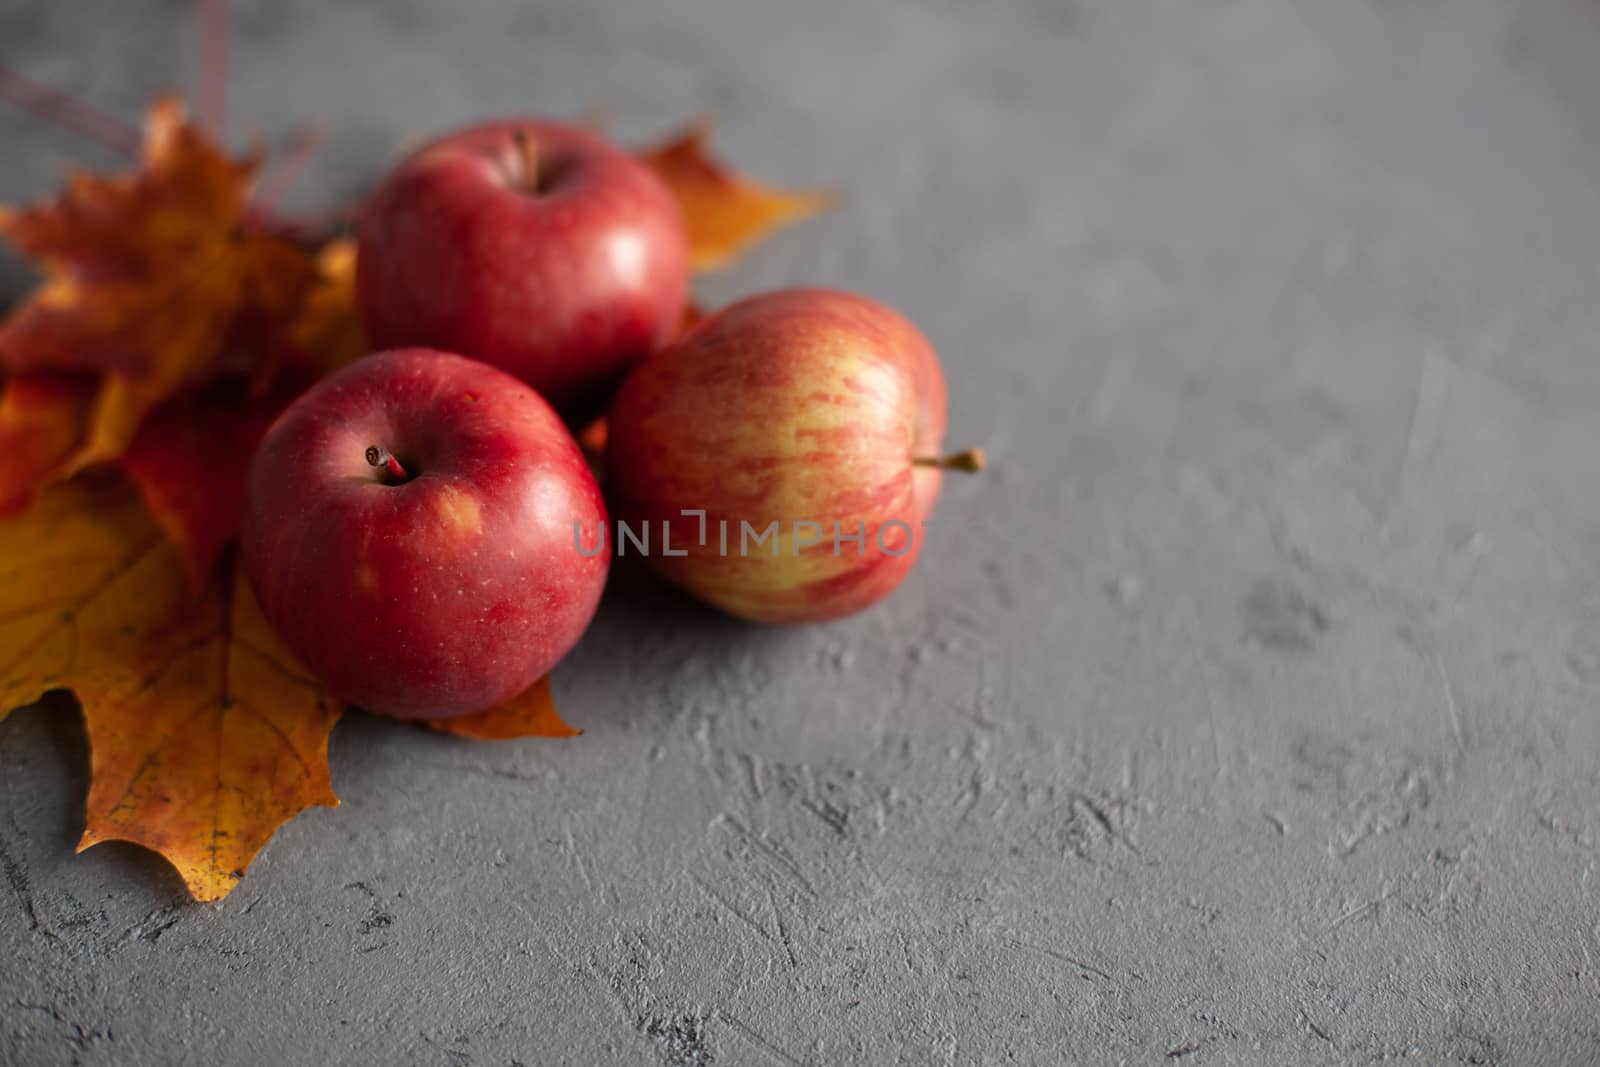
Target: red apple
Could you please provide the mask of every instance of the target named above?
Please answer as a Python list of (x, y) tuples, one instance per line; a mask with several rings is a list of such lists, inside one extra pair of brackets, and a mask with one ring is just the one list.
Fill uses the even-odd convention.
[(575, 523), (587, 529), (605, 521), (605, 507), (583, 456), (558, 416), (531, 388), (501, 371), (457, 355), (411, 347), (358, 360), (318, 383), (294, 402), (271, 427), (247, 471), (241, 557), (261, 607), (282, 638), (337, 696), (371, 711), (399, 717), (443, 717), (485, 709), (524, 690), (557, 663), (576, 642), (595, 612), (609, 564), (606, 555), (584, 556), (573, 550)]
[(892, 310), (863, 298), (838, 292), (798, 289), (757, 296), (732, 305), (641, 365), (624, 383), (611, 407), (606, 455), (607, 485), (619, 523), (613, 535), (617, 553), (643, 552), (662, 576), (734, 615), (761, 622), (813, 622), (852, 614), (886, 596), (908, 572), (920, 551), (926, 520), (939, 493), (942, 467), (977, 465), (979, 454), (937, 459), (946, 419), (946, 389), (936, 355), (916, 328)]
[(425, 345), (462, 353), (507, 371), (531, 385), (565, 416), (575, 422), (600, 411), (619, 380), (640, 358), (675, 334), (687, 295), (688, 243), (682, 214), (671, 192), (644, 165), (589, 131), (530, 118), (499, 121), (454, 132), (422, 147), (390, 174), (366, 205), (360, 224), (356, 292), (363, 324), (375, 346)]

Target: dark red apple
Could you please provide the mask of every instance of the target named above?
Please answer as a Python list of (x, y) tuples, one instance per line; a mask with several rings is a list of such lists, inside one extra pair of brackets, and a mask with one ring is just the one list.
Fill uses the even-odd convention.
[(981, 465), (978, 452), (941, 460), (937, 453), (946, 422), (946, 388), (935, 354), (918, 330), (895, 312), (870, 300), (836, 291), (794, 289), (758, 296), (733, 304), (642, 364), (625, 382), (611, 406), (606, 454), (607, 488), (619, 524), (613, 534), (617, 552), (643, 552), (662, 576), (734, 615), (762, 622), (806, 622), (846, 616), (883, 598), (901, 581), (917, 557), (945, 467)]
[(357, 290), (361, 318), (374, 346), (427, 345), (465, 354), (507, 371), (533, 386), (570, 421), (597, 414), (626, 370), (676, 331), (687, 295), (688, 243), (682, 214), (670, 191), (641, 163), (587, 130), (530, 118), (499, 121), (454, 132), (420, 148), (387, 177), (365, 207), (359, 227)]
[(270, 428), (247, 473), (241, 552), (244, 565), (267, 620), (333, 693), (370, 711), (400, 717), (442, 717), (482, 710), (519, 693), (553, 667), (574, 645), (593, 616), (606, 577), (609, 557), (575, 552), (574, 525), (591, 530), (605, 519), (605, 507), (585, 459), (558, 416), (530, 387), (503, 372), (457, 355), (411, 347), (358, 360), (318, 383), (294, 402)]

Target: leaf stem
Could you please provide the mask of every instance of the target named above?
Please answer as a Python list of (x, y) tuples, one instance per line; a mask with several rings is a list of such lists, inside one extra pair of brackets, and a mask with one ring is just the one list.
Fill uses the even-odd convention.
[(47, 87), (5, 67), (0, 67), (0, 97), (35, 115), (69, 129), (108, 148), (128, 156), (137, 156), (141, 135), (136, 127), (117, 117), (93, 107), (69, 95)]
[(295, 133), (292, 141), (279, 158), (271, 164), (270, 168), (258, 186), (255, 198), (250, 210), (250, 217), (253, 223), (264, 224), (274, 220), (274, 210), (277, 203), (323, 141), (323, 131), (317, 127), (303, 127)]
[(227, 42), (227, 13), (225, 0), (198, 0), (198, 41), (196, 63), (196, 108), (202, 119), (220, 142), (224, 134), (226, 93)]

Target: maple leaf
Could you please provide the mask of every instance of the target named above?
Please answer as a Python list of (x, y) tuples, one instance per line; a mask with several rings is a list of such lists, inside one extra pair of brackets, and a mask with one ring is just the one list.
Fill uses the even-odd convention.
[[(193, 585), (201, 585), (225, 545), (237, 534), (245, 472), (258, 444), (277, 415), (318, 377), (366, 354), (367, 346), (354, 305), (355, 241), (343, 237), (326, 243), (316, 254), (316, 279), (288, 333), (295, 356), (283, 361), (270, 384), (234, 377), (176, 396), (150, 412), (120, 462), (139, 487), (156, 520), (184, 552)], [(4, 468), (0, 466), (0, 508), (4, 502)], [(0, 444), (4, 441), (4, 408), (0, 405)]]
[(293, 331), (294, 341), (322, 373), (328, 373), (366, 354), (370, 349), (355, 308), (355, 283), (356, 241), (345, 236), (327, 242), (317, 253), (315, 282)]
[[(237, 534), (245, 472), (258, 444), (277, 415), (317, 378), (367, 353), (367, 345), (354, 305), (354, 240), (342, 237), (328, 242), (315, 254), (316, 277), (288, 334), (294, 356), (283, 361), (270, 384), (234, 377), (176, 396), (150, 412), (120, 462), (139, 487), (154, 517), (184, 553), (193, 585), (201, 584), (224, 547)], [(3, 410), (0, 406), (0, 442), (3, 438)]]
[(161, 565), (161, 534), (148, 521), (137, 495), (120, 486), (109, 487), (78, 480), (49, 491), (25, 516), (0, 523), (0, 656), (0, 714), (34, 701), (50, 689), (76, 687), (88, 692), (115, 692), (137, 684), (143, 637), (135, 631), (135, 613), (161, 617), (181, 614), (191, 601), (178, 572), (168, 573)]
[(104, 840), (128, 840), (156, 851), (173, 863), (196, 900), (217, 900), (226, 895), (279, 826), (310, 805), (337, 807), (327, 760), (328, 737), (343, 709), (280, 642), (262, 615), (241, 573), (221, 575), (186, 624), (172, 627), (140, 688), (82, 703), (91, 749), (91, 785), (86, 805), (86, 824), (78, 852)]
[(551, 691), (549, 676), (547, 674), (522, 694), (484, 712), (440, 719), (424, 720), (424, 725), (436, 731), (474, 740), (504, 740), (531, 737), (573, 737), (583, 732), (564, 722), (557, 713)]
[(576, 438), (585, 455), (597, 459), (604, 456), (609, 434), (609, 423), (606, 416), (602, 415), (595, 418), (578, 430)]
[(666, 142), (640, 152), (637, 156), (672, 190), (684, 214), (689, 236), (691, 264), (696, 270), (709, 271), (727, 266), (744, 250), (776, 228), (819, 213), (833, 204), (830, 192), (795, 190), (765, 185), (734, 172), (708, 153), (709, 126), (700, 122)]
[(52, 463), (34, 462), (33, 479), (20, 487), (0, 486), (0, 497), (24, 497), (47, 483), (124, 453), (147, 413), (171, 395), (226, 374), (269, 372), (279, 359), (278, 325), (293, 321), (314, 276), (312, 256), (304, 245), (255, 221), (248, 202), (257, 162), (228, 158), (187, 120), (180, 103), (162, 98), (148, 112), (139, 169), (115, 177), (74, 174), (59, 198), (22, 210), (0, 206), (0, 233), (39, 265), (46, 278), (0, 327), (0, 369), (19, 377), (47, 370), (95, 377), (93, 396), (73, 403), (73, 416), (54, 430)]
[(24, 516), (0, 527), (0, 717), (56, 688), (72, 688), (82, 709), (91, 746), (91, 783), (80, 851), (100, 841), (123, 838), (156, 850), (175, 866), (194, 897), (210, 901), (224, 897), (277, 827), (309, 805), (335, 806), (326, 759), (327, 737), (342, 710), (272, 634), (241, 576), (223, 567), (197, 599), (187, 586), (183, 558), (145, 513), (137, 494), (121, 480), (104, 486), (75, 480), (50, 491)]
[[(155, 850), (173, 864), (196, 900), (216, 900), (227, 894), (276, 829), (309, 805), (337, 806), (327, 765), (327, 739), (343, 709), (272, 632), (241, 573), (231, 562), (218, 568), (198, 594), (189, 587), (184, 555), (149, 516), (136, 489), (125, 480), (81, 477), (50, 489), (28, 513), (0, 525), (0, 720), (52, 690), (71, 689), (81, 707), (91, 745), (91, 778), (81, 850), (104, 840), (127, 840)], [(516, 698), (484, 713), (426, 723), (434, 729), (474, 740), (575, 736), (555, 711), (547, 677)]]
[(249, 462), (274, 419), (316, 376), (310, 368), (298, 363), (282, 367), (269, 388), (258, 388), (243, 378), (227, 378), (213, 385), (179, 394), (150, 413), (119, 463), (141, 491), (150, 513), (182, 553), (192, 588), (201, 587), (226, 545), (237, 535), (242, 511), (242, 494)]
[(31, 504), (39, 487), (63, 478), (84, 440), (97, 386), (93, 375), (52, 371), (30, 371), (13, 376), (0, 391), (0, 516), (17, 513)]
[[(599, 415), (577, 430), (576, 438), (583, 452), (594, 460), (603, 457), (609, 434), (609, 425), (606, 415)], [(675, 337), (667, 344), (674, 344), (711, 315), (702, 306), (691, 300), (684, 307)]]

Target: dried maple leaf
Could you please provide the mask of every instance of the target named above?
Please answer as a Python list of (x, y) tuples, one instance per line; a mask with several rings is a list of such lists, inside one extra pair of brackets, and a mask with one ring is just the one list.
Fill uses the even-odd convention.
[(698, 270), (714, 270), (728, 265), (746, 248), (780, 226), (817, 214), (831, 205), (833, 197), (827, 192), (785, 189), (761, 184), (734, 172), (711, 156), (706, 147), (710, 129), (700, 122), (673, 139), (639, 153), (640, 160), (652, 169), (674, 193), (683, 211), (689, 234), (692, 266)]
[(425, 725), (436, 731), (474, 740), (505, 740), (530, 737), (573, 737), (583, 732), (564, 722), (557, 713), (551, 692), (548, 674), (522, 694), (494, 708), (479, 713), (425, 721)]
[(173, 864), (196, 899), (214, 900), (226, 895), (276, 828), (308, 805), (336, 805), (326, 762), (326, 740), (341, 711), (271, 633), (241, 577), (225, 567), (197, 598), (187, 587), (183, 559), (144, 512), (137, 495), (126, 484), (89, 485), (77, 480), (50, 491), (25, 517), (0, 524), (0, 715), (55, 688), (72, 688), (83, 710), (91, 747), (91, 784), (81, 849), (110, 838), (132, 841), (158, 851)]
[(0, 369), (19, 376), (38, 371), (66, 371), (99, 377), (80, 426), (54, 431), (57, 441), (76, 436), (72, 449), (42, 470), (30, 489), (123, 453), (149, 410), (178, 392), (229, 373), (256, 373), (277, 360), (279, 325), (293, 322), (313, 278), (312, 256), (303, 244), (257, 223), (248, 204), (256, 162), (228, 158), (189, 122), (176, 100), (162, 99), (148, 111), (140, 168), (115, 177), (73, 175), (60, 198), (22, 210), (0, 207), (0, 233), (40, 265), (46, 280), (0, 327)]
[(366, 354), (369, 347), (355, 307), (355, 278), (356, 244), (351, 237), (333, 239), (319, 250), (316, 259), (316, 280), (293, 332), (295, 342), (321, 372), (327, 373)]
[(256, 449), (275, 417), (316, 377), (310, 369), (298, 363), (281, 368), (270, 388), (261, 389), (242, 378), (229, 378), (208, 387), (179, 394), (150, 413), (120, 462), (138, 487), (153, 517), (182, 553), (192, 588), (202, 587), (224, 547), (238, 534), (246, 469)]
[(147, 642), (143, 619), (179, 616), (192, 603), (180, 570), (166, 567), (160, 532), (151, 525), (136, 494), (120, 484), (107, 487), (78, 480), (51, 490), (23, 517), (0, 522), (0, 713), (35, 701), (49, 689), (72, 687), (84, 694), (118, 692), (137, 684)]
[(586, 455), (597, 459), (604, 456), (609, 434), (609, 425), (607, 417), (603, 415), (597, 417), (582, 427), (576, 435), (579, 445)]
[[(608, 420), (605, 415), (599, 415), (577, 430), (576, 438), (584, 453), (593, 459), (603, 457), (609, 434)], [(679, 324), (676, 338), (681, 338), (709, 317), (709, 313), (699, 304), (691, 300), (685, 305)]]
[(103, 840), (129, 840), (161, 853), (174, 865), (196, 900), (224, 898), (278, 827), (310, 805), (338, 807), (327, 765), (327, 738), (343, 710), (281, 644), (261, 614), (242, 574), (220, 575), (197, 612), (172, 629), (138, 689), (82, 704), (91, 747), (91, 784), (79, 852)]
[(98, 384), (91, 374), (50, 371), (31, 371), (13, 376), (0, 390), (0, 516), (17, 513), (31, 504), (39, 488), (63, 477), (83, 443)]
[[(184, 556), (148, 515), (138, 493), (126, 481), (79, 478), (50, 489), (25, 516), (0, 523), (0, 718), (56, 689), (72, 689), (81, 707), (91, 745), (91, 783), (80, 850), (104, 840), (129, 840), (167, 857), (197, 900), (225, 897), (276, 828), (310, 805), (337, 806), (327, 765), (327, 739), (344, 706), (324, 690), (272, 632), (236, 567), (221, 566), (198, 595), (188, 587)], [(547, 678), (522, 695), (484, 713), (427, 723), (436, 730), (481, 740), (577, 735), (555, 712)]]

